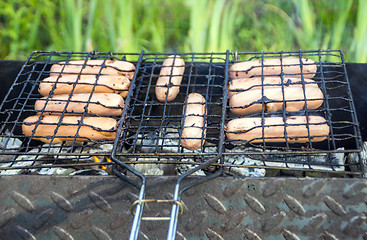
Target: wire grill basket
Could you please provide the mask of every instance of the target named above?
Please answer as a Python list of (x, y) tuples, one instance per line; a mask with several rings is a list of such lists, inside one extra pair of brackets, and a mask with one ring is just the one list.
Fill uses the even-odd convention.
[[(359, 153), (361, 149), (361, 138), (342, 52), (338, 50), (321, 50), (315, 51), (244, 53), (173, 53), (92, 53), (34, 51), (29, 57), (0, 106), (1, 162), (0, 170), (22, 169), (30, 172), (44, 168), (60, 167), (78, 169), (106, 166), (112, 162), (96, 162), (95, 157), (101, 160), (111, 158), (129, 164), (165, 164), (173, 166), (198, 165), (211, 160), (214, 166), (264, 168), (289, 169), (319, 171), (339, 171), (352, 174), (362, 174), (363, 168)], [(80, 119), (72, 124), (76, 129), (76, 134), (68, 136), (68, 141), (56, 141), (57, 135), (43, 137), (52, 143), (42, 143), (34, 132), (29, 136), (23, 136), (22, 125), (27, 117), (38, 114), (40, 120), (49, 113), (44, 108), (35, 112), (34, 105), (42, 96), (39, 92), (40, 83), (53, 74), (57, 82), (68, 73), (63, 71), (55, 73), (50, 70), (53, 64), (61, 64), (63, 70), (73, 60), (79, 60), (80, 71), (74, 73), (76, 81), (70, 84), (71, 94), (78, 86), (83, 85), (82, 79), (85, 74), (82, 69), (89, 67), (96, 69), (94, 74), (96, 81), (89, 85), (91, 93), (97, 90), (97, 79), (102, 78), (110, 60), (119, 60), (128, 61), (134, 64), (135, 70), (127, 74), (131, 76), (130, 87), (124, 91), (124, 107), (120, 115), (108, 116), (116, 121), (116, 128), (106, 131), (115, 134), (111, 139), (80, 139), (80, 131), (85, 125), (85, 118), (102, 116), (83, 111), (78, 115)], [(230, 101), (233, 93), (241, 94), (244, 90), (230, 91), (229, 86), (235, 81), (231, 65), (245, 61), (258, 61), (259, 65), (249, 70), (256, 69), (256, 74), (249, 77), (259, 79), (260, 84), (256, 86), (260, 94), (259, 99), (251, 104), (260, 106), (260, 110), (244, 115), (236, 114), (233, 109), (243, 109), (248, 106), (233, 107)], [(204, 97), (204, 114), (199, 114), (204, 120), (199, 149), (189, 150), (182, 145), (185, 116), (185, 112), (188, 107), (187, 98), (190, 93), (198, 93)], [(174, 59), (182, 58), (184, 62), (184, 70), (177, 97), (172, 101), (158, 101), (155, 91), (164, 61), (170, 56)], [(300, 59), (311, 59), (317, 67), (311, 78), (323, 94), (318, 100), (323, 103), (315, 109), (310, 109), (306, 106), (298, 111), (289, 111), (288, 106), (293, 102), (310, 103), (305, 90), (310, 84), (307, 74), (302, 72), (308, 65)], [(229, 138), (229, 122), (239, 118), (256, 118), (260, 121), (258, 134), (250, 140), (238, 141)], [(324, 141), (316, 141), (310, 131), (315, 124), (306, 119), (316, 115), (323, 118), (329, 129), (328, 134), (321, 134)], [(293, 83), (288, 80), (297, 77), (303, 94), (296, 100), (287, 100), (285, 92)], [(277, 118), (283, 120), (281, 135), (267, 137), (265, 130), (275, 126), (265, 120)], [(300, 143), (287, 130), (294, 125), (306, 128), (306, 134), (300, 137), (308, 140)], [(282, 92), (277, 100), (267, 98), (266, 92), (268, 87), (277, 88)], [(306, 122), (292, 125), (288, 119), (294, 117), (305, 117)], [(268, 111), (269, 103), (275, 103), (282, 107), (276, 111)], [(286, 68), (299, 67), (301, 74), (287, 73)], [(279, 78), (280, 82), (267, 85), (266, 81), (268, 77)], [(346, 162), (346, 155), (356, 153), (357, 159), (351, 162)], [(280, 72), (267, 74), (265, 70), (270, 67), (280, 68)], [(66, 107), (60, 112), (61, 119), (68, 116)], [(44, 101), (49, 101), (55, 90), (55, 85)], [(289, 58), (298, 59), (298, 64), (286, 63)], [(90, 96), (84, 103), (88, 106), (94, 104)], [(278, 65), (267, 64), (270, 59), (277, 59)], [(91, 60), (101, 60), (101, 65), (91, 64)], [(66, 105), (70, 104), (70, 97), (63, 101)], [(54, 127), (60, 128), (62, 124), (60, 120)], [(168, 74), (169, 79), (176, 75)], [(273, 139), (282, 139), (278, 141), (269, 141)], [(170, 83), (169, 89), (175, 86)]]

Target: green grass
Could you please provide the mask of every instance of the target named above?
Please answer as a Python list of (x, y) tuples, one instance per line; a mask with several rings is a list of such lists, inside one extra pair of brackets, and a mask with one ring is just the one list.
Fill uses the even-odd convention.
[(262, 51), (336, 49), (342, 49), (347, 61), (367, 62), (367, 2), (363, 0), (337, 0), (333, 1), (305, 0), (265, 0), (253, 1), (231, 0), (106, 0), (102, 1), (94, 0), (0, 0), (0, 59), (24, 59), (34, 50), (92, 51), (137, 52), (143, 50), (147, 52), (223, 52), (227, 50), (250, 51)]
[(356, 26), (354, 30), (353, 39), (353, 45), (352, 50), (354, 54), (354, 56), (353, 60), (357, 62), (367, 62), (367, 18), (366, 20), (367, 2), (364, 0), (359, 0), (358, 3), (357, 13)]

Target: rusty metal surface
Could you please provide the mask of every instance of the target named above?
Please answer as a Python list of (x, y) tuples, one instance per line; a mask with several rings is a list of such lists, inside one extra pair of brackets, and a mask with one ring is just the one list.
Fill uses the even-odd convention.
[[(197, 186), (185, 192), (182, 199), (184, 214), (179, 220), (176, 239), (367, 239), (367, 179), (273, 178), (244, 178), (221, 177)], [(0, 178), (0, 239), (57, 239), (128, 239), (132, 219), (131, 206), (137, 198), (138, 191), (133, 187), (113, 176), (82, 176), (68, 177), (46, 176), (5, 176)], [(147, 177), (147, 198), (160, 199), (171, 199), (176, 177)], [(140, 239), (165, 239), (169, 222), (142, 221)], [(171, 203), (153, 203), (146, 203), (144, 216), (169, 216)], [(196, 177), (190, 177), (185, 181), (194, 181)]]

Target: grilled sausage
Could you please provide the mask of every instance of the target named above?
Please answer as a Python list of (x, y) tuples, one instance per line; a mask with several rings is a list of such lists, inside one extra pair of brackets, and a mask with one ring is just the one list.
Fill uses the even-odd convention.
[[(78, 80), (78, 75), (61, 75), (59, 78), (58, 74), (47, 78), (43, 79), (39, 86), (39, 93), (44, 96), (48, 96), (52, 90), (52, 94), (70, 94), (74, 87), (73, 93), (91, 93), (92, 91), (98, 93), (119, 93), (123, 97), (127, 96), (130, 85), (130, 81), (127, 77), (121, 76), (110, 76), (100, 75), (97, 80), (95, 75), (81, 75)], [(56, 85), (54, 89), (52, 88)]]
[(124, 100), (120, 95), (112, 93), (93, 93), (90, 100), (89, 100), (91, 93), (87, 94), (74, 94), (70, 97), (71, 96), (67, 94), (61, 95), (55, 95), (49, 98), (48, 97), (44, 97), (40, 99), (35, 102), (35, 111), (42, 111), (44, 108), (44, 113), (53, 114), (61, 114), (65, 110), (66, 113), (81, 114), (85, 112), (99, 115), (100, 116), (108, 116), (121, 115), (124, 104)]
[(316, 142), (322, 141), (326, 139), (329, 133), (329, 127), (324, 118), (320, 116), (309, 116), (308, 119), (304, 116), (293, 116), (291, 117), (287, 117), (286, 122), (286, 128), (284, 122), (283, 117), (268, 117), (264, 119), (264, 125), (262, 125), (261, 118), (239, 118), (229, 121), (226, 128), (226, 135), (228, 139), (237, 143), (243, 141), (255, 143), (263, 142), (263, 137), (265, 142), (285, 142), (286, 140), (284, 132), (286, 131), (287, 137), (287, 141), (291, 143), (303, 143), (311, 141)]
[[(65, 74), (80, 74), (78, 73), (87, 74), (93, 74), (112, 75), (116, 75), (125, 76), (132, 80), (135, 72), (135, 68), (134, 64), (126, 61), (109, 60), (103, 61), (105, 60), (72, 60), (67, 62), (61, 62), (52, 65), (50, 71), (50, 75), (59, 75), (60, 73)], [(101, 67), (104, 62), (104, 68)]]
[(180, 89), (180, 85), (182, 80), (185, 69), (185, 62), (180, 56), (176, 55), (171, 55), (164, 60), (160, 73), (159, 77), (156, 84), (155, 91), (157, 99), (161, 102), (165, 102), (167, 97), (167, 102), (170, 102), (174, 100), (178, 94)]
[(187, 97), (186, 104), (186, 112), (184, 107), (183, 128), (181, 138), (181, 145), (185, 148), (189, 150), (195, 150), (201, 148), (203, 143), (204, 145), (206, 132), (205, 127), (206, 125), (204, 117), (205, 112), (205, 98), (201, 94), (197, 93), (192, 93)]
[[(281, 87), (282, 83), (282, 78), (280, 77), (264, 77), (263, 79), (260, 77), (256, 77), (252, 78), (245, 78), (235, 79), (231, 80), (229, 84), (228, 85), (228, 96), (231, 97), (239, 93), (243, 92), (247, 90), (256, 89), (261, 89), (263, 84), (264, 87), (277, 87), (275, 86)], [(287, 86), (290, 85), (298, 85), (302, 86), (302, 79), (300, 78), (283, 78), (283, 85)], [(317, 85), (314, 80), (308, 79), (304, 79), (304, 84), (309, 86), (311, 85), (317, 87)]]
[[(282, 61), (279, 59), (264, 59), (264, 61), (260, 60), (254, 60), (234, 63), (229, 70), (230, 77), (233, 79), (242, 78), (246, 78), (264, 75), (265, 76), (276, 75), (280, 75), (282, 71), (288, 77), (301, 77), (301, 62), (299, 58), (283, 58)], [(314, 61), (310, 59), (306, 59), (302, 58), (302, 73), (304, 77), (311, 78), (314, 76), (317, 71), (317, 67)]]
[[(22, 126), (23, 134), (26, 136), (32, 136), (33, 139), (37, 139), (47, 143), (51, 142), (54, 143), (59, 143), (63, 141), (73, 141), (75, 136), (76, 141), (107, 140), (115, 139), (116, 135), (117, 123), (116, 119), (105, 117), (84, 117), (83, 120), (78, 116), (65, 116), (60, 120), (60, 116), (50, 115), (42, 116), (39, 122), (40, 114), (35, 116), (31, 116), (25, 119)], [(53, 135), (54, 139), (52, 140)]]
[[(283, 110), (283, 94), (282, 87), (265, 87), (262, 95), (262, 88), (252, 89), (235, 95), (230, 98), (229, 103), (230, 109), (233, 113), (241, 115), (248, 115), (253, 113), (262, 112), (262, 100), (264, 100), (264, 112), (275, 112)], [(322, 105), (323, 101), (323, 95), (321, 90), (316, 85), (310, 84), (306, 84), (304, 90), (302, 85), (296, 85), (284, 86), (284, 90), (285, 110), (291, 112), (297, 111), (305, 109), (307, 101), (307, 109), (316, 109)]]

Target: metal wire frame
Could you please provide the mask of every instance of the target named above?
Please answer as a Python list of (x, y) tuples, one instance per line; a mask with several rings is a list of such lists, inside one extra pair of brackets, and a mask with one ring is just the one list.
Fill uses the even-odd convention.
[[(175, 189), (167, 239), (175, 239), (181, 193), (202, 181), (194, 181), (181, 187), (181, 181), (196, 171), (204, 169), (210, 165), (218, 166), (218, 170), (201, 180), (204, 181), (222, 175), (224, 167), (255, 167), (242, 164), (224, 162), (231, 155), (258, 156), (263, 165), (257, 167), (281, 169), (289, 169), (290, 164), (300, 162), (289, 158), (296, 155), (307, 157), (308, 170), (316, 170), (311, 167), (319, 164), (310, 161), (312, 154), (340, 152), (337, 148), (338, 132), (352, 129), (352, 134), (340, 140), (353, 140), (352, 148), (341, 151), (344, 152), (360, 152), (361, 140), (343, 57), (340, 51), (310, 51), (259, 53), (236, 53), (234, 61), (230, 61), (230, 55), (228, 50), (226, 53), (188, 53), (179, 55), (185, 59), (185, 71), (181, 91), (175, 102), (159, 102), (155, 99), (153, 90), (163, 61), (167, 56), (178, 53), (156, 54), (122, 54), (102, 53), (34, 52), (26, 62), (0, 108), (6, 124), (2, 125), (1, 133), (5, 135), (5, 126), (11, 128), (11, 134), (19, 126), (24, 115), (32, 114), (33, 101), (39, 97), (35, 88), (41, 80), (49, 74), (48, 67), (59, 60), (83, 59), (123, 59), (125, 55), (134, 58), (137, 70), (134, 75), (131, 87), (126, 100), (126, 104), (117, 129), (117, 139), (109, 141), (76, 144), (76, 138), (70, 143), (55, 147), (49, 144), (47, 153), (40, 152), (45, 146), (33, 145), (30, 138), (21, 151), (27, 151), (32, 148), (39, 151), (28, 154), (37, 156), (30, 168), (39, 168), (43, 166), (38, 164), (48, 158), (53, 148), (58, 151), (52, 159), (73, 156), (76, 165), (90, 165), (94, 163), (81, 163), (81, 159), (92, 156), (84, 151), (98, 144), (113, 144), (112, 152), (98, 152), (92, 154), (102, 156), (110, 154), (113, 161), (112, 171), (120, 178), (132, 184), (140, 190), (139, 198), (135, 206), (135, 213), (131, 231), (130, 239), (137, 239), (143, 214), (146, 183), (145, 176), (134, 168), (135, 164), (141, 163), (182, 164), (191, 164), (186, 160), (193, 157), (195, 166), (179, 177)], [(249, 144), (249, 151), (231, 152), (225, 149), (231, 142), (225, 138), (225, 124), (236, 116), (231, 115), (228, 105), (228, 66), (244, 56), (251, 56), (245, 60), (275, 57), (282, 59), (287, 56), (308, 57), (317, 57), (319, 75), (316, 79), (325, 96), (323, 108), (313, 111), (305, 110), (306, 116), (315, 112), (323, 114), (328, 119), (332, 132), (326, 149), (318, 150), (312, 140), (306, 150), (300, 146), (295, 146), (286, 141), (284, 146), (268, 144), (263, 137), (262, 145)], [(209, 131), (202, 139), (203, 146), (197, 151), (187, 151), (179, 144), (182, 120), (186, 107), (185, 96), (197, 91), (206, 97), (204, 117)], [(332, 114), (338, 111), (350, 113), (350, 119), (339, 122), (334, 120)], [(340, 64), (323, 64), (323, 56), (341, 59)], [(333, 89), (347, 90), (343, 97), (331, 95)], [(129, 176), (122, 173), (120, 169), (125, 169), (138, 177), (140, 181), (133, 180)], [(336, 99), (348, 102), (343, 107), (331, 105)], [(286, 167), (267, 166), (272, 162), (285, 163)], [(19, 154), (6, 149), (2, 152), (15, 157)], [(278, 159), (264, 159), (264, 155), (270, 156), (277, 155)], [(14, 134), (8, 137), (8, 142), (13, 137), (24, 137), (20, 134)], [(260, 114), (262, 118), (270, 115), (263, 110)], [(167, 152), (166, 147), (175, 148), (175, 152)], [(285, 119), (289, 114), (282, 110), (281, 115)], [(177, 140), (173, 145), (164, 145), (171, 140)], [(146, 138), (152, 131), (155, 135), (150, 139)], [(21, 92), (16, 97), (11, 95), (15, 92)], [(62, 152), (63, 148), (72, 149), (67, 152)], [(333, 169), (334, 164), (325, 164)], [(332, 70), (324, 71), (331, 65)], [(285, 102), (284, 96), (282, 102), (284, 108)], [(284, 94), (284, 83), (281, 87)], [(315, 169), (322, 172), (326, 170)], [(20, 87), (19, 91), (13, 90)], [(340, 123), (345, 125), (335, 126)], [(302, 82), (304, 90), (305, 82)]]
[[(265, 168), (272, 167), (276, 169), (293, 168), (301, 168), (312, 171), (323, 171), (325, 166), (333, 170), (343, 168), (358, 168), (361, 170), (351, 173), (360, 175), (365, 171), (359, 154), (356, 163), (334, 163), (327, 160), (324, 161), (316, 160), (312, 156), (322, 156), (326, 159), (330, 159), (334, 153), (346, 154), (360, 151), (362, 144), (360, 132), (348, 78), (345, 67), (344, 57), (340, 50), (320, 50), (318, 51), (309, 51), (246, 53), (237, 53), (233, 55), (234, 59), (233, 63), (242, 61), (257, 60), (261, 61), (260, 74), (256, 77), (261, 77), (263, 83), (266, 76), (264, 72), (264, 60), (272, 58), (280, 59), (281, 64), (288, 57), (295, 57), (300, 59), (300, 64), (290, 65), (280, 65), (281, 70), (281, 74), (277, 75), (269, 75), (281, 77), (282, 82), (276, 87), (280, 87), (282, 91), (282, 100), (278, 101), (270, 100), (264, 95), (265, 84), (261, 84), (261, 89), (262, 95), (259, 100), (263, 107), (261, 112), (250, 114), (246, 116), (242, 116), (233, 114), (230, 109), (234, 107), (227, 106), (227, 110), (226, 123), (233, 119), (243, 117), (259, 117), (262, 121), (261, 127), (263, 133), (250, 141), (240, 143), (242, 149), (237, 147), (237, 151), (229, 150), (225, 149), (223, 153), (225, 161), (234, 155), (239, 154), (259, 161), (253, 161), (251, 165), (244, 163), (246, 162), (236, 163), (249, 167), (254, 164)], [(303, 95), (297, 101), (304, 103), (305, 110), (294, 113), (286, 111), (286, 104), (291, 101), (285, 99), (284, 90), (288, 85), (287, 78), (294, 77), (290, 74), (284, 74), (283, 68), (290, 66), (299, 66), (301, 75), (300, 80), (303, 91)], [(307, 109), (307, 104), (305, 90), (307, 83), (303, 74), (302, 58), (306, 58), (313, 59), (317, 67), (316, 75), (312, 78), (318, 85), (322, 92), (324, 97), (322, 106), (314, 110)], [(291, 138), (287, 136), (286, 128), (293, 125), (287, 124), (287, 118), (290, 116), (300, 116), (306, 116), (306, 124), (295, 124), (295, 126), (306, 126), (308, 134), (300, 137), (308, 138), (308, 142), (304, 144), (294, 144), (290, 142)], [(330, 128), (330, 133), (325, 141), (318, 143), (312, 141), (309, 128), (312, 124), (308, 122), (311, 115), (323, 116)], [(265, 124), (264, 119), (267, 117), (273, 117), (276, 116), (282, 117), (284, 122), (284, 136), (274, 137), (264, 136), (264, 129), (273, 126)], [(270, 102), (278, 102), (282, 104), (283, 110), (277, 113), (267, 112), (265, 105)], [(226, 139), (225, 143), (231, 149), (239, 144)], [(269, 140), (279, 139), (280, 143), (269, 143)], [(334, 62), (326, 62), (331, 58)], [(268, 87), (274, 87), (275, 84)]]
[[(217, 150), (213, 153), (206, 153), (205, 145), (202, 145), (200, 153), (190, 152), (187, 154), (183, 154), (184, 150), (180, 145), (182, 128), (180, 126), (187, 107), (186, 100), (182, 103), (174, 101), (170, 102), (158, 103), (154, 95), (149, 95), (155, 87), (156, 80), (160, 75), (156, 73), (162, 66), (162, 61), (170, 55), (162, 54), (150, 54), (140, 55), (147, 61), (152, 60), (151, 64), (146, 62), (146, 66), (133, 83), (134, 94), (127, 97), (126, 101), (131, 106), (129, 110), (124, 110), (123, 121), (116, 134), (122, 138), (115, 142), (112, 154), (112, 159), (119, 167), (127, 170), (139, 178), (140, 182), (135, 181), (120, 172), (115, 167), (113, 170), (116, 175), (122, 179), (129, 182), (140, 190), (139, 197), (136, 205), (134, 218), (130, 234), (130, 239), (137, 239), (144, 209), (146, 182), (145, 176), (133, 168), (133, 165), (126, 164), (126, 157), (132, 156), (138, 160), (140, 156), (157, 158), (161, 160), (167, 159), (167, 153), (163, 150), (165, 137), (157, 139), (163, 139), (163, 143), (145, 141), (145, 133), (156, 132), (167, 134), (171, 134), (169, 129), (173, 128), (179, 134), (171, 139), (177, 141), (172, 148), (177, 148), (178, 153), (169, 154), (170, 158), (182, 159), (191, 156), (200, 155), (202, 164), (191, 169), (178, 178), (172, 201), (174, 203), (172, 207), (168, 232), (167, 239), (175, 239), (181, 196), (183, 191), (200, 183), (222, 174), (221, 168), (216, 172), (198, 181), (191, 182), (185, 186), (181, 187), (181, 181), (188, 176), (197, 171), (205, 168), (219, 160), (224, 138), (224, 113), (227, 98), (224, 95), (223, 82), (226, 84), (228, 80), (228, 73), (223, 69), (228, 69), (228, 58), (229, 54), (228, 50), (223, 59), (218, 53), (218, 59), (223, 62), (219, 65), (213, 64), (213, 58), (214, 54), (180, 54), (185, 60), (185, 67), (186, 69), (181, 86), (186, 97), (190, 92), (198, 92), (204, 95), (206, 99), (205, 105), (206, 113), (217, 107), (220, 112), (215, 114), (205, 113), (203, 117), (205, 118), (206, 128), (215, 130), (215, 135), (208, 137), (203, 133), (201, 143), (208, 141), (215, 141)], [(207, 73), (198, 73), (197, 66), (205, 65), (207, 69)], [(224, 76), (215, 74), (215, 68), (222, 68)], [(129, 146), (129, 154), (123, 154), (122, 148), (126, 148), (125, 144)], [(209, 62), (196, 62), (197, 59), (209, 60)], [(195, 82), (203, 79), (208, 82), (199, 83)], [(141, 151), (145, 148), (149, 148), (149, 151)], [(131, 143), (129, 144), (129, 136), (131, 136)], [(215, 88), (217, 88), (218, 94), (215, 93)], [(178, 113), (175, 108), (180, 108)], [(136, 121), (139, 125), (133, 125)], [(178, 99), (182, 98), (180, 93)], [(130, 110), (130, 114), (126, 113)]]
[[(206, 136), (203, 136), (203, 142), (218, 142), (220, 120), (222, 115), (221, 110), (223, 94), (224, 67), (225, 57), (212, 54), (179, 54), (185, 61), (185, 71), (180, 88), (180, 92), (174, 101), (170, 102), (160, 102), (156, 99), (154, 91), (156, 82), (163, 60), (169, 56), (168, 54), (145, 54), (144, 66), (136, 80), (134, 88), (134, 94), (130, 106), (129, 113), (124, 120), (125, 122), (124, 130), (121, 137), (123, 141), (118, 150), (118, 156), (140, 157), (181, 156), (216, 155), (217, 151), (211, 153), (205, 143), (198, 152), (187, 151), (180, 145), (182, 126), (185, 120), (183, 116), (187, 106), (185, 100), (187, 95), (194, 92), (202, 94), (206, 99), (205, 106), (206, 112), (203, 116), (206, 123)], [(162, 149), (166, 147), (171, 148), (172, 152)], [(213, 63), (213, 60), (221, 61), (221, 63)], [(201, 59), (208, 62), (199, 62)], [(123, 150), (127, 148), (128, 152)]]
[[(74, 136), (67, 136), (73, 140), (59, 144), (42, 144), (33, 137), (34, 133), (29, 137), (25, 137), (21, 131), (21, 127), (25, 118), (32, 115), (35, 115), (34, 104), (41, 96), (37, 89), (41, 81), (50, 75), (50, 68), (52, 64), (57, 63), (61, 61), (68, 62), (72, 60), (85, 60), (81, 66), (87, 66), (87, 60), (103, 60), (102, 66), (108, 60), (124, 60), (128, 57), (133, 63), (140, 54), (132, 53), (113, 53), (111, 52), (99, 53), (95, 51), (87, 53), (83, 52), (65, 52), (33, 51), (23, 66), (0, 106), (0, 111), (1, 123), (0, 130), (2, 142), (0, 154), (8, 157), (0, 162), (9, 164), (0, 168), (1, 170), (16, 169), (35, 169), (55, 167), (73, 167), (77, 169), (87, 167), (102, 165), (104, 163), (94, 163), (90, 156), (109, 156), (112, 149), (113, 140), (107, 140), (95, 141), (88, 139), (84, 142), (77, 142), (77, 134)], [(69, 124), (77, 126), (77, 133), (82, 125), (84, 117), (92, 115), (86, 112), (78, 114), (81, 118), (79, 124)], [(71, 94), (74, 91), (82, 72), (75, 75), (76, 80), (72, 85)], [(66, 109), (70, 99), (71, 93), (63, 111), (59, 112), (60, 119), (66, 115)], [(21, 146), (12, 146), (11, 142), (18, 138), (21, 142)], [(46, 104), (50, 99), (56, 85), (55, 83), (46, 100)], [(68, 125), (58, 121), (55, 131), (56, 132), (59, 127)], [(39, 113), (39, 119), (46, 114), (44, 107)], [(16, 160), (20, 155), (29, 156), (28, 159)], [(55, 135), (47, 137), (51, 143), (55, 140)], [(102, 68), (99, 65), (100, 71), (95, 75), (97, 80), (100, 76)], [(57, 83), (63, 73), (63, 69), (57, 77), (56, 83)], [(91, 96), (85, 103), (87, 108), (90, 103)], [(22, 162), (27, 163), (25, 167), (18, 164), (18, 162)], [(93, 92), (97, 84), (97, 81), (91, 87)], [(119, 120), (119, 116), (115, 116), (114, 119)], [(42, 138), (37, 135), (37, 139)], [(89, 150), (94, 149), (93, 153)]]
[[(185, 61), (185, 71), (180, 92), (174, 102), (158, 102), (154, 95), (155, 82), (159, 76), (162, 63), (166, 57), (177, 53), (158, 54), (154, 53), (98, 53), (58, 52), (36, 51), (31, 54), (1, 105), (1, 116), (4, 120), (1, 126), (1, 135), (5, 146), (0, 149), (1, 153), (10, 157), (6, 161), (13, 164), (0, 169), (38, 169), (53, 163), (57, 166), (64, 164), (79, 166), (91, 166), (89, 148), (114, 143), (114, 141), (92, 141), (77, 143), (74, 135), (73, 141), (55, 145), (41, 145), (30, 138), (25, 138), (19, 130), (24, 117), (34, 114), (33, 104), (40, 96), (36, 90), (40, 81), (49, 75), (50, 64), (79, 59), (110, 59), (123, 60), (127, 57), (139, 65), (131, 88), (130, 99), (126, 106), (127, 111), (123, 118), (115, 117), (118, 120), (123, 119), (124, 124), (116, 151), (116, 156), (131, 164), (141, 164), (150, 163), (178, 165), (194, 165), (209, 157), (218, 156), (218, 145), (222, 114), (225, 114), (224, 124), (238, 116), (231, 114), (230, 107), (226, 105), (226, 110), (222, 111), (221, 99), (226, 98), (228, 91), (223, 79), (228, 70), (224, 65), (227, 60), (230, 65), (238, 61), (274, 58), (282, 59), (287, 57), (310, 58), (316, 62), (318, 69), (314, 79), (324, 94), (323, 105), (314, 111), (307, 109), (302, 113), (306, 116), (315, 114), (324, 116), (330, 126), (331, 134), (322, 144), (311, 142), (311, 135), (306, 136), (310, 141), (306, 144), (291, 144), (287, 141), (283, 144), (270, 144), (263, 139), (262, 143), (243, 142), (244, 150), (235, 152), (227, 149), (236, 146), (226, 138), (223, 152), (224, 160), (231, 156), (243, 155), (259, 160), (259, 167), (290, 168), (298, 168), (295, 164), (302, 163), (304, 169), (324, 171), (320, 167), (327, 166), (333, 168), (345, 167), (350, 168), (361, 162), (359, 158), (355, 164), (326, 162), (312, 161), (312, 155), (319, 154), (346, 153), (359, 152), (361, 148), (361, 138), (342, 53), (338, 50), (321, 50), (317, 51), (268, 52), (258, 53), (234, 53), (232, 62), (224, 53), (179, 53)], [(204, 143), (198, 151), (187, 151), (180, 145), (182, 120), (186, 106), (185, 99), (188, 94), (197, 91), (207, 98), (205, 116), (207, 135), (201, 139)], [(33, 161), (27, 166), (17, 166), (14, 159), (21, 154), (32, 156), (28, 161)], [(237, 163), (224, 161), (220, 166), (252, 167), (244, 162)], [(16, 137), (22, 140), (22, 146), (11, 148), (6, 145)], [(102, 150), (92, 154), (98, 156), (109, 156), (111, 148)], [(264, 107), (262, 112), (251, 116), (268, 117), (274, 114), (265, 112)], [(291, 113), (282, 110), (278, 115), (286, 119)], [(283, 99), (279, 101), (284, 107), (286, 103), (283, 93)], [(303, 90), (307, 84), (301, 76)], [(283, 92), (286, 85), (284, 81), (280, 86)], [(363, 165), (360, 170), (351, 174), (363, 172)], [(261, 104), (265, 105), (266, 101), (262, 98)], [(288, 77), (281, 73), (281, 79)], [(339, 148), (349, 144), (349, 148)], [(65, 109), (60, 115), (65, 115)], [(50, 136), (51, 142), (55, 136)], [(193, 164), (189, 159), (195, 159)], [(82, 118), (87, 115), (83, 112)]]

